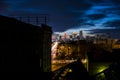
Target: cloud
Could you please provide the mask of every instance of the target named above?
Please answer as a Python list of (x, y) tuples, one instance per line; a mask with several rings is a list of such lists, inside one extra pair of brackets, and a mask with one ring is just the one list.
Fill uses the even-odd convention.
[(120, 0), (110, 0), (115, 4), (119, 4), (120, 2)]
[(91, 2), (96, 3), (103, 3), (107, 1), (105, 0), (90, 0)]
[[(74, 0), (76, 1), (70, 0), (59, 0), (59, 1), (54, 0), (48, 1), (50, 0), (5, 0), (7, 1), (2, 1), (6, 4), (4, 5), (9, 4), (9, 8), (8, 6), (6, 12), (2, 13), (5, 14), (9, 15), (7, 16), (12, 16), (16, 15), (21, 16), (27, 16), (25, 15), (30, 16), (28, 15), (35, 16), (33, 15), (37, 16), (41, 16), (38, 14), (49, 14), (50, 16), (50, 20), (49, 18), (50, 22), (47, 24), (49, 24), (53, 26), (53, 31), (64, 31), (75, 26), (79, 25), (78, 21), (75, 19), (83, 15), (84, 13), (84, 11), (88, 10), (92, 5), (87, 2), (88, 1), (78, 0)], [(82, 11), (80, 15), (80, 12), (77, 12), (78, 10)], [(70, 26), (65, 26), (68, 25)]]
[(49, 16), (47, 24), (51, 26), (52, 26), (52, 30), (55, 32), (60, 32), (76, 30), (84, 30), (92, 33), (100, 32), (109, 31), (113, 29), (119, 28), (119, 21), (116, 20), (120, 20), (120, 9), (119, 0), (3, 0), (1, 1), (0, 2), (0, 13), (4, 15), (10, 16), (33, 16), (33, 17), (37, 16), (41, 16), (41, 14), (48, 14)]
[(106, 26), (104, 27), (117, 27), (115, 28), (120, 29), (120, 20), (116, 20), (112, 21), (109, 21), (103, 24), (104, 25)]
[(109, 33), (112, 38), (116, 38), (120, 39), (120, 29), (103, 29), (99, 30), (101, 29), (98, 29), (90, 31), (90, 34), (104, 34)]
[(93, 20), (97, 20), (105, 18), (107, 16), (104, 14), (90, 14), (92, 15), (87, 15), (88, 18)]
[(9, 8), (10, 4), (3, 2), (6, 0), (0, 0), (0, 12), (3, 12)]

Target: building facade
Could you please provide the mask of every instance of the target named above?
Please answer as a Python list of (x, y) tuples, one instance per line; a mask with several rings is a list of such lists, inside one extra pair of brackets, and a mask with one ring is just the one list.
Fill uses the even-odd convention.
[(0, 45), (1, 43), (0, 48), (1, 70), (3, 72), (48, 72), (52, 69), (50, 68), (51, 64), (51, 39), (52, 31), (50, 26), (43, 24), (40, 26), (36, 26), (19, 21), (13, 18), (9, 18), (4, 16), (0, 16), (0, 38), (1, 36)]

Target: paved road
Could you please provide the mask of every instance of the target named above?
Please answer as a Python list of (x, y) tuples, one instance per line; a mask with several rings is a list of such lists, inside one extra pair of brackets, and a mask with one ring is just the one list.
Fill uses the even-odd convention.
[(77, 60), (79, 61), (76, 61), (65, 66), (61, 68), (57, 71), (56, 72), (54, 77), (53, 75), (53, 80), (92, 80), (89, 78), (91, 78), (83, 64), (82, 65), (81, 61)]
[(52, 63), (52, 72), (66, 65), (75, 61), (77, 60), (53, 60)]

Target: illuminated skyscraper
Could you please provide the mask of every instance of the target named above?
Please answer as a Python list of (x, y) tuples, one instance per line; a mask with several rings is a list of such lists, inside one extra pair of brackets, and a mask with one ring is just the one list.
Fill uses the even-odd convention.
[(66, 41), (66, 33), (64, 33), (64, 41)]
[(84, 39), (83, 35), (83, 31), (81, 31), (80, 30), (79, 35), (80, 40), (83, 40)]

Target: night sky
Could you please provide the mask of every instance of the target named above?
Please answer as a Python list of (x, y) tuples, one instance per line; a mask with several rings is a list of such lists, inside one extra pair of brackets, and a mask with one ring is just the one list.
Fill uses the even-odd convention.
[(48, 19), (47, 24), (51, 26), (54, 33), (55, 32), (67, 32), (71, 33), (72, 32), (76, 32), (80, 30), (83, 30), (83, 33), (86, 34), (106, 33), (108, 33), (114, 38), (118, 38), (120, 39), (120, 5), (120, 0), (0, 0), (0, 14), (3, 15), (12, 17), (13, 16), (41, 16), (41, 14), (46, 14), (48, 15)]

